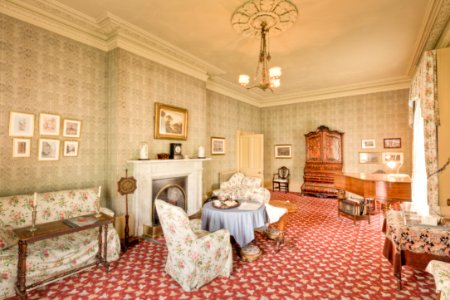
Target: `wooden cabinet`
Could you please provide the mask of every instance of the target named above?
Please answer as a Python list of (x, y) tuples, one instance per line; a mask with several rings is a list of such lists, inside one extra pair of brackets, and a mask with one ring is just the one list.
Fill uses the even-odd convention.
[(321, 126), (315, 131), (305, 134), (306, 143), (306, 160), (304, 172), (304, 182), (301, 188), (303, 194), (308, 194), (323, 197), (337, 197), (337, 191), (334, 186), (334, 174), (342, 174), (343, 162), (343, 133), (331, 130), (325, 126)]

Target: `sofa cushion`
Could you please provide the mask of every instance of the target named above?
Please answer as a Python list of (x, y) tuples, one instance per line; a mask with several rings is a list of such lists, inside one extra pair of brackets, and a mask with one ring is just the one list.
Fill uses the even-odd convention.
[(1, 221), (0, 223), (0, 251), (6, 250), (7, 249), (15, 245), (17, 245), (18, 239), (14, 232), (12, 227), (8, 225), (4, 225)]
[(242, 180), (242, 185), (251, 188), (256, 188), (260, 187), (261, 183), (261, 178), (257, 177), (244, 177)]
[(241, 185), (242, 183), (243, 178), (244, 180), (245, 175), (239, 172), (233, 174), (229, 180), (220, 184), (220, 188), (222, 189), (225, 188), (229, 188)]

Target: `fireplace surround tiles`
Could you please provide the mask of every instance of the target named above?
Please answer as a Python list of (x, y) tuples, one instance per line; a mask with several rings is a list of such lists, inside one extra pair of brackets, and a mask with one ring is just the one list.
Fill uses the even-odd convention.
[[(185, 209), (188, 215), (194, 214), (200, 210), (202, 205), (203, 179), (203, 162), (211, 159), (182, 159), (180, 160), (134, 160), (128, 161), (129, 174), (137, 180), (137, 188), (132, 197), (131, 208), (131, 212), (135, 217), (135, 226), (134, 230), (136, 235), (141, 236), (149, 231), (152, 227), (156, 226), (154, 217), (155, 211), (153, 211), (153, 200), (159, 191), (154, 191), (155, 183), (158, 184), (163, 179), (170, 179), (175, 180), (174, 185), (179, 185), (185, 192)], [(171, 193), (177, 194), (179, 189), (171, 189)], [(161, 196), (167, 198), (169, 191), (165, 191), (166, 194)], [(180, 182), (180, 178), (185, 178), (181, 181)], [(184, 188), (182, 182), (184, 179)], [(179, 199), (178, 195), (175, 196)]]

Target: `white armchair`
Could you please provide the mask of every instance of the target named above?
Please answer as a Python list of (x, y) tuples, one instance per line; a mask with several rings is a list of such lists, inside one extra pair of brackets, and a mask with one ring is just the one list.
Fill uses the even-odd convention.
[(172, 278), (178, 282), (185, 291), (194, 291), (219, 276), (229, 277), (232, 270), (232, 251), (230, 241), (230, 233), (226, 230), (220, 230), (210, 233), (206, 231), (200, 230), (199, 220), (195, 220), (189, 221), (187, 214), (180, 208), (161, 200), (155, 200), (156, 208), (163, 231), (168, 251), (168, 255), (165, 270)]

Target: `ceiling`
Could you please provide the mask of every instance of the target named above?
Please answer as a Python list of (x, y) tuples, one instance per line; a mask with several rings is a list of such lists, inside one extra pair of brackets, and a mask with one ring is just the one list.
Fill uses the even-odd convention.
[(333, 90), (338, 91), (341, 87), (370, 85), (371, 83), (408, 80), (417, 61), (426, 26), (429, 22), (433, 5), (446, 0), (298, 0), (290, 0), (297, 6), (299, 14), (295, 23), (286, 31), (270, 38), (271, 66), (281, 66), (283, 71), (280, 88), (273, 94), (269, 91), (264, 92), (257, 89), (246, 91), (237, 84), (238, 75), (244, 73), (254, 76), (255, 72), (259, 48), (259, 37), (243, 37), (233, 29), (230, 22), (233, 11), (247, 1), (241, 0), (172, 0), (168, 1), (144, 0), (76, 0), (51, 0), (51, 2), (68, 7), (99, 22), (109, 13), (189, 53), (199, 59), (215, 67), (208, 75), (214, 81), (218, 81), (236, 90), (240, 90), (262, 101), (285, 95), (296, 95), (312, 93), (323, 90)]

